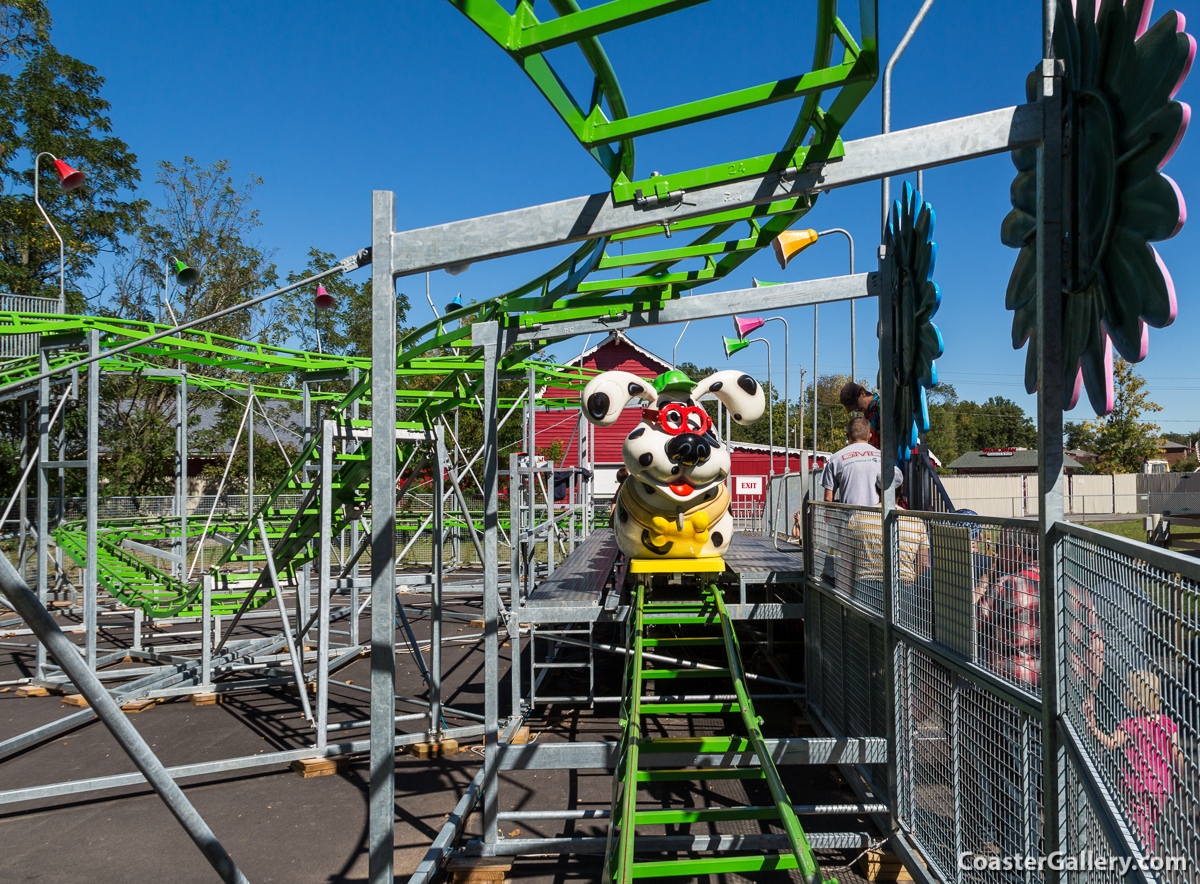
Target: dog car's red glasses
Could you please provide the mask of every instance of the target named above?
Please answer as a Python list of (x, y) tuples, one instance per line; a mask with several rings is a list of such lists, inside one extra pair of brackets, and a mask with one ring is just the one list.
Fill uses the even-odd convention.
[(643, 408), (643, 419), (649, 422), (657, 423), (663, 431), (670, 435), (677, 435), (685, 433), (694, 433), (702, 436), (712, 427), (711, 418), (702, 406), (685, 406), (679, 403), (670, 403), (660, 409)]

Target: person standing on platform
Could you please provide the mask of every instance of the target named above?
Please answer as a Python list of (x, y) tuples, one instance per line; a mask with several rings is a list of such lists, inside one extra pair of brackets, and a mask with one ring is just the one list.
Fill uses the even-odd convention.
[(876, 448), (880, 448), (880, 398), (878, 393), (872, 393), (858, 383), (852, 381), (845, 384), (839, 394), (840, 401), (847, 411), (852, 413), (861, 412), (870, 425), (869, 443)]
[[(879, 449), (870, 444), (871, 426), (866, 418), (854, 418), (848, 424), (846, 436), (849, 444), (834, 454), (826, 464), (822, 477), (821, 483), (825, 491), (824, 498), (826, 502), (833, 502), (836, 494), (841, 503), (859, 506), (877, 506), (880, 502), (881, 458)], [(903, 473), (896, 467), (894, 487), (899, 487), (903, 480)]]

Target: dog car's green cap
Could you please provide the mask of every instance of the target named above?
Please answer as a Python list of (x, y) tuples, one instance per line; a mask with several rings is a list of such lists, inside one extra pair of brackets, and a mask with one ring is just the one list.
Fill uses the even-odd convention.
[(670, 391), (690, 392), (695, 385), (685, 373), (677, 370), (672, 370), (659, 375), (653, 382), (656, 390), (659, 394)]

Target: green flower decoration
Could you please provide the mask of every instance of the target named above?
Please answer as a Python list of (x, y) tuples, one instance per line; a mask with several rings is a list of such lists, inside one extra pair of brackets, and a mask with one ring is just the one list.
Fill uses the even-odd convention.
[(940, 289), (932, 280), (938, 246), (931, 239), (935, 224), (935, 214), (932, 208), (910, 184), (905, 181), (902, 200), (893, 203), (885, 233), (885, 243), (892, 266), (892, 317), (894, 364), (890, 380), (894, 391), (894, 410), (898, 461), (906, 462), (919, 440), (919, 433), (930, 430), (926, 389), (937, 384), (936, 359), (945, 352), (940, 330), (931, 321), (942, 303)]
[[(1063, 162), (1063, 237), (1071, 252), (1063, 272), (1063, 383), (1068, 409), (1076, 406), (1083, 385), (1098, 416), (1113, 410), (1113, 346), (1128, 362), (1140, 362), (1148, 353), (1148, 326), (1165, 327), (1176, 318), (1176, 296), (1170, 274), (1150, 242), (1174, 237), (1186, 220), (1185, 202), (1176, 184), (1160, 172), (1181, 141), (1190, 117), (1190, 107), (1173, 99), (1190, 69), (1195, 53), (1196, 41), (1184, 32), (1185, 18), (1172, 10), (1148, 28), (1152, 3), (1147, 0), (1102, 0), (1098, 13), (1093, 0), (1079, 0), (1074, 18), (1067, 3), (1059, 2), (1055, 32), (1055, 53), (1064, 61), (1064, 122), (1069, 136)], [(1014, 313), (1011, 339), (1016, 350), (1029, 341), (1024, 385), (1030, 394), (1037, 390), (1036, 300), (1037, 148), (1024, 148), (1012, 152), (1018, 173), (1011, 188), (1012, 211), (1002, 223), (1001, 240), (1020, 251), (1008, 287), (1005, 306)], [(1027, 100), (1037, 101), (1037, 71), (1027, 81)]]

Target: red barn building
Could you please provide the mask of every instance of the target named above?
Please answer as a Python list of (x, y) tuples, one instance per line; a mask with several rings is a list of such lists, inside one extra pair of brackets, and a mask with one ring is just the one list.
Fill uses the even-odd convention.
[[(622, 465), (622, 449), (625, 439), (640, 421), (642, 406), (630, 404), (613, 425), (603, 428), (588, 425), (579, 408), (578, 391), (551, 388), (545, 392), (544, 398), (563, 398), (564, 408), (539, 409), (535, 414), (535, 450), (543, 450), (559, 442), (566, 457), (559, 465), (568, 468), (582, 465), (594, 471), (594, 493), (597, 498), (611, 497), (616, 491), (616, 473)], [(768, 445), (734, 442), (731, 446), (731, 489), (735, 504), (764, 499), (767, 476), (801, 470), (801, 451), (792, 448), (786, 455), (781, 445), (775, 448), (773, 462)], [(639, 346), (618, 330), (566, 365), (596, 371), (623, 370), (650, 380), (674, 367), (670, 363)], [(814, 467), (823, 468), (827, 452), (817, 452)], [(579, 455), (580, 439), (587, 440), (581, 465)], [(784, 428), (778, 427), (781, 442)]]

